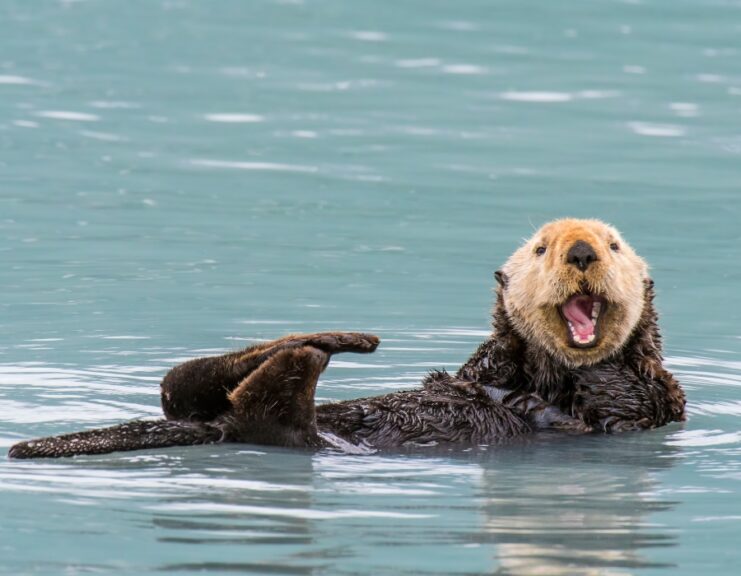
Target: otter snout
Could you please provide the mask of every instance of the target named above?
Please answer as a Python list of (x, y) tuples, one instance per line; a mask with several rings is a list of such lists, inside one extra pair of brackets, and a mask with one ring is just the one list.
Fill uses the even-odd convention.
[(588, 243), (582, 240), (577, 240), (568, 251), (566, 258), (567, 263), (575, 266), (583, 272), (587, 270), (592, 263), (598, 260), (597, 255), (592, 246)]

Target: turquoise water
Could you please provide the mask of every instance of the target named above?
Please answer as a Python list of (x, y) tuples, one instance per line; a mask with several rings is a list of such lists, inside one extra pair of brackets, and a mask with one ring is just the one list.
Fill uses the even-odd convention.
[(741, 526), (741, 230), (741, 3), (732, 0), (379, 2), (305, 1), (7, 1), (0, 6), (0, 447), (21, 439), (159, 415), (158, 381), (175, 362), (295, 331), (350, 329), (373, 331), (384, 339), (375, 355), (334, 359), (317, 390), (321, 402), (413, 387), (430, 367), (455, 369), (487, 334), (493, 271), (535, 226), (560, 215), (599, 217), (614, 223), (652, 265), (669, 365), (688, 391), (689, 422), (643, 433), (520, 444), (504, 448), (371, 456), (343, 456), (237, 445), (162, 450), (55, 461), (0, 462), (0, 569), (6, 574), (193, 574), (199, 572), (269, 574), (735, 574), (739, 567)]

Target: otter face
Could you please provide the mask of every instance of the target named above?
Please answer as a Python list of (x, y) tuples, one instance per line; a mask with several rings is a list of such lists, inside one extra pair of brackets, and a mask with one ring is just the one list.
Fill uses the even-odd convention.
[(570, 367), (594, 364), (608, 357), (624, 345), (640, 318), (644, 303), (644, 283), (648, 278), (647, 265), (622, 238), (615, 228), (596, 220), (563, 219), (546, 224), (511, 256), (497, 276), (507, 315), (517, 332), (528, 342), (543, 348)]

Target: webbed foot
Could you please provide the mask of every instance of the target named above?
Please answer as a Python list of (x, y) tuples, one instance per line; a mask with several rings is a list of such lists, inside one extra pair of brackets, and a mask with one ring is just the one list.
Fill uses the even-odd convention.
[(313, 446), (321, 443), (317, 435), (314, 397), (319, 376), (329, 362), (329, 354), (315, 347), (304, 346), (299, 348), (284, 348), (271, 357), (241, 382), (228, 396), (233, 408), (233, 416), (229, 416), (230, 437), (235, 441), (287, 446)]
[(324, 332), (320, 333), (289, 335), (273, 341), (265, 343), (249, 349), (237, 359), (238, 365), (247, 369), (244, 374), (245, 377), (252, 370), (282, 350), (300, 348), (306, 346), (310, 346), (320, 350), (330, 355), (346, 352), (363, 353), (369, 353), (374, 352), (380, 342), (379, 338), (373, 334), (350, 332)]

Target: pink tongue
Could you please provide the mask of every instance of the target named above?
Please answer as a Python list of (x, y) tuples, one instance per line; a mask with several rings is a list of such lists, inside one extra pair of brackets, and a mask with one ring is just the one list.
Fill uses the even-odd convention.
[(565, 317), (570, 321), (579, 337), (582, 339), (586, 338), (594, 334), (594, 326), (591, 320), (592, 298), (588, 296), (574, 296), (565, 303), (562, 307), (562, 311)]

